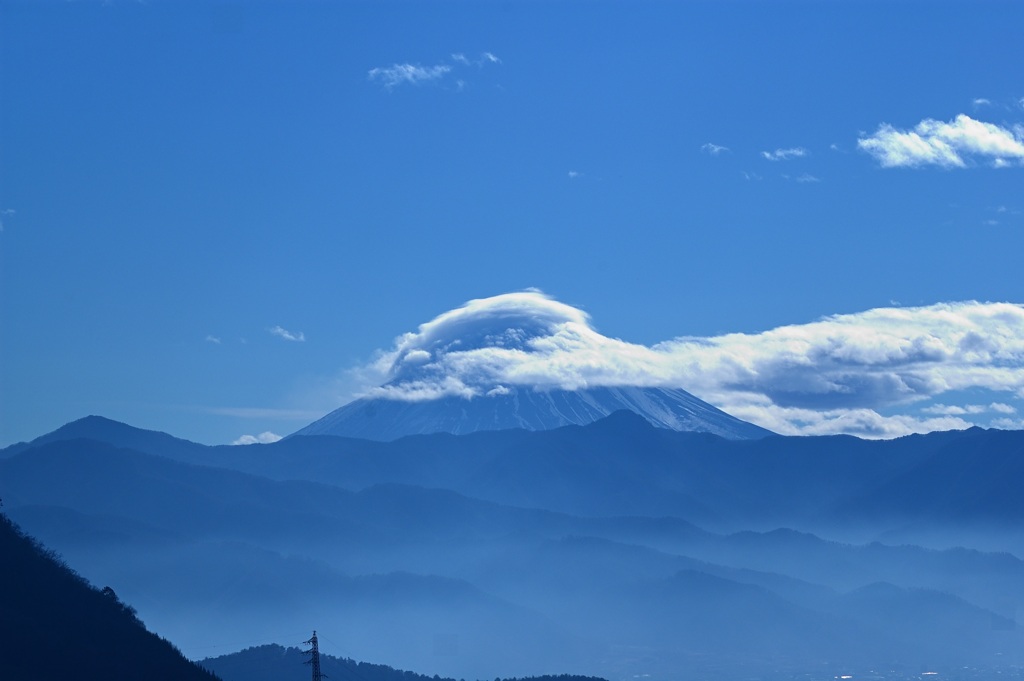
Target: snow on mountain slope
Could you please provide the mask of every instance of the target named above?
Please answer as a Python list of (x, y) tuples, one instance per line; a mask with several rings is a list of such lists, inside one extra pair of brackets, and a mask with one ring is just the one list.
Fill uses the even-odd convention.
[(585, 389), (576, 391), (519, 389), (468, 399), (456, 396), (441, 397), (433, 400), (413, 402), (383, 398), (362, 398), (342, 407), (298, 431), (294, 435), (331, 435), (388, 441), (409, 435), (442, 432), (461, 434), (479, 431), (518, 428), (529, 430), (545, 430), (568, 425), (586, 425), (620, 410), (629, 410), (642, 416), (655, 426), (681, 431), (707, 432), (729, 439), (752, 439), (771, 435), (770, 431), (735, 418), (681, 390), (672, 389), (623, 387)]
[(379, 376), (380, 386), (294, 434), (301, 435), (328, 434), (389, 441), (406, 435), (442, 432), (461, 434), (477, 431), (517, 428), (536, 430), (591, 423), (621, 409), (638, 413), (655, 426), (677, 430), (707, 432), (733, 439), (761, 438), (771, 432), (729, 415), (678, 387), (678, 377), (667, 370), (658, 351), (601, 335), (591, 325), (587, 313), (554, 300), (534, 290), (475, 300), (441, 315), (397, 339), (392, 350), (382, 353), (371, 367)]

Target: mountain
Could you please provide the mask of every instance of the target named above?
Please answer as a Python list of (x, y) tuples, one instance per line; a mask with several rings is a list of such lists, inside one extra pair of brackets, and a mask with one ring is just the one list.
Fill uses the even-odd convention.
[(711, 433), (730, 439), (756, 439), (772, 434), (767, 430), (740, 420), (678, 388), (650, 387), (651, 373), (627, 360), (617, 367), (602, 367), (592, 359), (616, 342), (595, 332), (586, 313), (532, 290), (475, 300), (419, 326), (418, 331), (397, 338), (393, 351), (382, 353), (369, 369), (381, 383), (364, 397), (343, 406), (294, 434), (301, 435), (331, 435), (389, 441), (407, 436), (436, 433), (465, 434), (482, 431), (517, 429), (540, 431), (571, 425), (587, 425), (623, 409), (638, 414), (658, 428)]
[[(11, 518), (69, 558), (92, 583), (111, 585), (137, 608), (147, 623), (197, 657), (259, 642), (294, 641), (313, 628), (327, 630), (347, 656), (455, 678), (488, 678), (570, 671), (619, 680), (649, 675), (654, 681), (689, 676), (717, 681), (764, 675), (765, 669), (833, 676), (886, 663), (999, 666), (1024, 642), (1015, 621), (1024, 605), (1024, 571), (1019, 538), (1022, 433), (973, 430), (872, 442), (849, 437), (730, 439), (655, 427), (634, 412), (620, 411), (592, 424), (541, 431), (511, 430), (413, 436), (385, 442), (328, 436), (297, 436), (269, 445), (206, 447), (94, 417), (0, 453), (0, 493)], [(914, 538), (914, 522), (948, 533), (955, 523), (968, 548), (943, 550), (871, 542), (890, 531)], [(947, 535), (932, 546), (952, 546)]]
[[(202, 666), (215, 672), (225, 681), (304, 681), (309, 675), (308, 654), (298, 648), (271, 644), (252, 647), (235, 653), (205, 659), (200, 662)], [(328, 679), (355, 679), (359, 681), (456, 681), (451, 678), (433, 677), (396, 669), (386, 665), (357, 662), (348, 658), (342, 658), (320, 653), (321, 670)], [(562, 675), (551, 675), (518, 679), (505, 679), (501, 681), (606, 681), (597, 677)]]
[(97, 415), (90, 415), (68, 423), (53, 431), (38, 437), (29, 442), (16, 443), (0, 451), (0, 459), (9, 458), (29, 449), (53, 442), (78, 439), (90, 440), (179, 460), (199, 463), (206, 459), (211, 447), (175, 437), (162, 432), (142, 429)]
[[(310, 480), (352, 490), (389, 483), (448, 489), (464, 495), (508, 505), (552, 510), (577, 515), (624, 515), (672, 516), (721, 530), (850, 528), (866, 541), (900, 530), (900, 540), (913, 542), (912, 527), (948, 529), (982, 525), (1003, 530), (1017, 529), (1024, 514), (1016, 484), (1024, 477), (1024, 432), (971, 429), (877, 441), (844, 436), (798, 437), (773, 436), (754, 440), (728, 440), (705, 433), (680, 432), (655, 427), (634, 412), (620, 411), (591, 424), (540, 431), (483, 431), (461, 436), (440, 433), (384, 442), (332, 436), (294, 436), (273, 444), (209, 447), (97, 417), (82, 419), (32, 441), (0, 451), (0, 468), (25, 454), (58, 451), (47, 447), (78, 438), (181, 462), (233, 470), (276, 480)], [(4, 489), (0, 478), (0, 491), (8, 501), (16, 501), (18, 485)], [(95, 461), (73, 465), (99, 466), (111, 454), (102, 452)], [(139, 459), (128, 455), (117, 466)], [(11, 464), (8, 477), (22, 464)], [(203, 494), (216, 497), (216, 486)], [(73, 449), (64, 454), (74, 463)]]
[(771, 435), (770, 431), (736, 418), (680, 389), (637, 387), (601, 387), (575, 390), (518, 388), (502, 387), (474, 397), (449, 396), (415, 401), (377, 397), (362, 398), (343, 406), (292, 435), (329, 435), (388, 441), (411, 435), (438, 433), (464, 434), (481, 431), (516, 429), (540, 431), (571, 425), (587, 425), (622, 410), (638, 414), (654, 426), (671, 430), (709, 433), (733, 440), (755, 439)]
[(155, 681), (216, 681), (217, 677), (187, 660), (171, 644), (146, 630), (133, 608), (121, 602), (111, 588), (100, 590), (92, 587), (60, 561), (56, 556), (22, 532), (5, 515), (0, 514), (0, 611), (0, 678), (51, 681), (74, 679), (147, 679)]

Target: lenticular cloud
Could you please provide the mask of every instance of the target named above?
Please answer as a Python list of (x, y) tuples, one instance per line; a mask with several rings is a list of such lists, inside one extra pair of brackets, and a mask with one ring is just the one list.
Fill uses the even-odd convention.
[(470, 399), (512, 386), (565, 390), (604, 386), (649, 386), (682, 388), (737, 416), (784, 434), (846, 432), (878, 438), (972, 425), (959, 415), (926, 413), (914, 416), (904, 412), (939, 395), (978, 388), (1005, 394), (1004, 403), (1024, 397), (1024, 307), (1018, 304), (965, 302), (913, 308), (880, 308), (860, 313), (833, 316), (808, 324), (784, 326), (757, 334), (731, 334), (713, 337), (680, 337), (650, 347), (604, 336), (595, 330), (587, 313), (532, 290), (471, 301), (420, 326), (418, 330), (404, 335), (373, 364), (384, 384), (370, 395), (413, 401), (456, 395)]

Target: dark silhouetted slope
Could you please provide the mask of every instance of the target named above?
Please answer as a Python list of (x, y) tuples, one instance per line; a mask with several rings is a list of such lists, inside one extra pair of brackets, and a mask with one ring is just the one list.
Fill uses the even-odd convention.
[(0, 672), (0, 678), (7, 680), (36, 679), (44, 681), (66, 681), (70, 679), (146, 679), (150, 681), (214, 681), (217, 677), (187, 660), (168, 642), (147, 631), (132, 609), (119, 601), (112, 591), (102, 592), (90, 586), (65, 566), (52, 554), (20, 532), (5, 516), (0, 515)]

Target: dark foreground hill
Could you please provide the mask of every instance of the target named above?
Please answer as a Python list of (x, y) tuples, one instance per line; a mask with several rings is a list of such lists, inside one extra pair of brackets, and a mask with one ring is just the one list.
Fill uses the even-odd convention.
[(64, 565), (50, 552), (24, 534), (0, 513), (0, 679), (11, 680), (29, 679), (61, 681), (93, 679), (145, 679), (149, 681), (216, 681), (216, 676), (189, 661), (167, 641), (146, 630), (131, 607), (123, 604), (111, 590), (100, 591), (90, 586)]
[[(309, 677), (308, 656), (299, 648), (276, 645), (262, 645), (235, 653), (202, 660), (200, 665), (215, 672), (225, 681), (304, 681)], [(334, 681), (456, 681), (450, 678), (433, 677), (396, 669), (385, 665), (362, 662), (320, 654), (321, 672)], [(561, 674), (517, 679), (505, 679), (501, 681), (606, 681), (598, 677)]]

